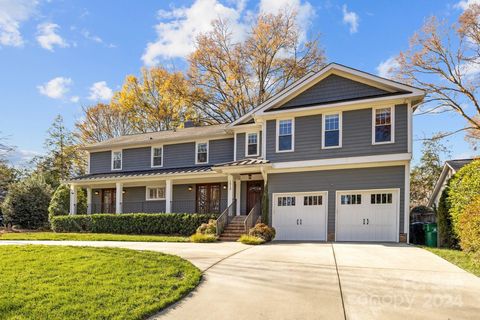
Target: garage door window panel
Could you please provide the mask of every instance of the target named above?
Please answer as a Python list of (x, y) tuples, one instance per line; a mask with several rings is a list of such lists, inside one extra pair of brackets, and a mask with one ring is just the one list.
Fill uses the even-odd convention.
[(341, 195), (341, 204), (344, 205), (358, 205), (362, 203), (362, 199), (361, 194), (351, 194), (347, 195)]
[(315, 206), (322, 205), (323, 201), (323, 197), (320, 195), (315, 195), (311, 196), (304, 196), (304, 206)]
[(391, 204), (392, 202), (392, 197), (393, 197), (392, 193), (380, 193), (376, 194), (371, 194), (371, 204)]
[(293, 196), (284, 196), (282, 197), (278, 197), (278, 205), (279, 207), (284, 206), (295, 206), (295, 197)]

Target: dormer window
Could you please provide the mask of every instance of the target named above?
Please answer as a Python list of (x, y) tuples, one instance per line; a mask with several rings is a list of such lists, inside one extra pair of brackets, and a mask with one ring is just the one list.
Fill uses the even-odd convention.
[(379, 108), (374, 108), (372, 114), (372, 143), (375, 144), (394, 143), (394, 114), (393, 107), (381, 107)]
[(120, 150), (116, 151), (112, 151), (112, 170), (121, 170), (122, 168), (122, 151)]
[(257, 132), (253, 132), (251, 133), (247, 133), (246, 136), (246, 156), (258, 156), (258, 134)]
[(151, 152), (151, 167), (162, 167), (163, 165), (163, 148), (162, 146), (158, 146), (156, 147), (152, 147)]
[(208, 163), (208, 151), (209, 147), (208, 142), (197, 142), (196, 145), (196, 164), (201, 164)]

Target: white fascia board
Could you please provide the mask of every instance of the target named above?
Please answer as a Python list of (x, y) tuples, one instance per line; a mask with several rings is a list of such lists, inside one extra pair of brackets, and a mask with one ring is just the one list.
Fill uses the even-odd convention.
[(429, 200), (427, 204), (428, 207), (431, 207), (435, 201), (445, 180), (449, 170), (451, 170), (454, 174), (454, 170), (447, 164), (449, 163), (445, 163), (441, 173), (439, 177), (436, 182), (435, 186)]

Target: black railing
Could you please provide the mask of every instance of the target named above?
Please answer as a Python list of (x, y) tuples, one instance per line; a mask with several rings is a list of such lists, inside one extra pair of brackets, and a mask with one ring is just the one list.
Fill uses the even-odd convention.
[(248, 214), (244, 222), (245, 233), (249, 234), (248, 233), (249, 229), (253, 227), (255, 225), (259, 218), (261, 214), (261, 205), (260, 201), (258, 201)]
[[(171, 213), (211, 213), (220, 215), (227, 207), (227, 200), (223, 200), (217, 201), (203, 202), (201, 204), (194, 200), (177, 200), (171, 201)], [(122, 213), (157, 213), (166, 212), (166, 200), (160, 200), (158, 201), (124, 201), (122, 204)], [(96, 204), (91, 204), (91, 213), (116, 213), (116, 204)]]
[(225, 228), (231, 221), (236, 215), (236, 199), (234, 199), (232, 203), (227, 207), (217, 219), (216, 226), (217, 231), (217, 235), (220, 236)]

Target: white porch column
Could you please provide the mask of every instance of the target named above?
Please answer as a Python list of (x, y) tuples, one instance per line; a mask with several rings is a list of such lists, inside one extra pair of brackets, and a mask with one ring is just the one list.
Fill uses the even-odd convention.
[(70, 207), (69, 214), (71, 215), (75, 215), (77, 212), (77, 188), (75, 185), (71, 184), (70, 187)]
[(91, 187), (87, 187), (87, 214), (92, 214), (92, 189)]
[(116, 214), (121, 214), (123, 211), (123, 185), (121, 182), (117, 182), (116, 185)]
[(165, 199), (166, 203), (165, 212), (167, 213), (171, 213), (172, 211), (173, 192), (173, 181), (170, 179), (169, 179), (165, 181), (166, 185), (165, 192)]
[(234, 178), (232, 174), (228, 175), (228, 184), (227, 188), (228, 194), (227, 200), (228, 198), (228, 206), (229, 206), (233, 203), (234, 197)]
[(235, 198), (237, 202), (236, 203), (236, 215), (240, 215), (241, 205), (241, 181), (242, 180), (239, 179), (235, 180)]

